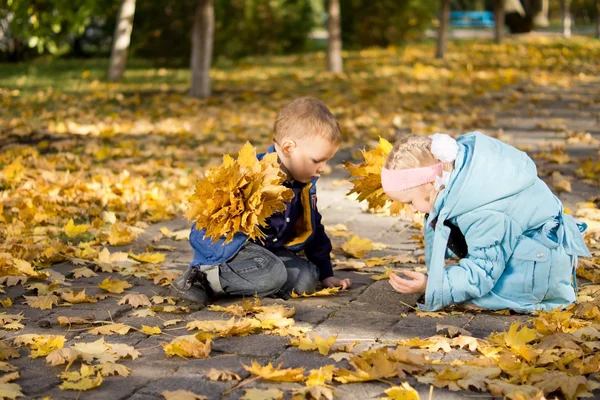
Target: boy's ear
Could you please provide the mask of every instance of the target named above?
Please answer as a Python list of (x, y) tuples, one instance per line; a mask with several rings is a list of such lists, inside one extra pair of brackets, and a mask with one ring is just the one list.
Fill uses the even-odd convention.
[(297, 145), (295, 141), (290, 139), (285, 139), (281, 145), (281, 150), (284, 156), (289, 158), (294, 151)]

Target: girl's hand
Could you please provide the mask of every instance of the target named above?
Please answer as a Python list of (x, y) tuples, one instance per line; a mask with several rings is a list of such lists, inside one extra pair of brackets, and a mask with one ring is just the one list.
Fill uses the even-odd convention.
[(407, 294), (412, 293), (418, 293), (425, 292), (427, 283), (427, 276), (421, 273), (408, 270), (402, 271), (402, 273), (412, 279), (406, 279), (402, 278), (395, 274), (391, 274), (389, 281), (392, 287), (398, 292)]
[(351, 287), (351, 280), (349, 279), (345, 279), (341, 280), (337, 278), (332, 276), (325, 279), (322, 282), (323, 287), (328, 288), (337, 287), (341, 287), (343, 291)]

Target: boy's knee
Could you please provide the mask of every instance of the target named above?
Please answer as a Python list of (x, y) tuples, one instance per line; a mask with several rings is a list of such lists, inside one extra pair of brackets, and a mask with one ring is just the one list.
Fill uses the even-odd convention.
[(316, 266), (309, 264), (309, 268), (304, 268), (300, 269), (298, 276), (294, 285), (294, 292), (298, 294), (307, 293), (305, 294), (310, 294), (316, 291), (317, 286), (319, 282), (319, 275)]
[(267, 260), (264, 261), (267, 263), (268, 275), (268, 279), (265, 279), (260, 283), (262, 286), (258, 292), (262, 292), (268, 295), (275, 293), (283, 287), (287, 280), (288, 274), (284, 263), (276, 256), (272, 256)]

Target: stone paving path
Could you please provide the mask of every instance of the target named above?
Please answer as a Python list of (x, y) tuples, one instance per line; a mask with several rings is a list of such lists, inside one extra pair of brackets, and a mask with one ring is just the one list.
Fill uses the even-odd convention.
[[(263, 334), (219, 339), (215, 340), (210, 358), (184, 360), (180, 358), (167, 358), (160, 344), (172, 340), (169, 336), (148, 337), (136, 331), (124, 336), (106, 336), (106, 342), (130, 344), (142, 353), (138, 360), (121, 362), (134, 370), (128, 378), (107, 377), (100, 388), (87, 392), (68, 392), (58, 389), (60, 367), (48, 367), (43, 359), (30, 359), (28, 350), (22, 350), (22, 357), (10, 362), (19, 368), (21, 375), (18, 381), (28, 398), (50, 397), (54, 399), (159, 399), (161, 391), (186, 389), (215, 400), (221, 398), (222, 393), (234, 386), (236, 382), (211, 382), (201, 374), (210, 368), (228, 369), (245, 378), (249, 375), (241, 366), (252, 361), (282, 363), (286, 367), (317, 368), (335, 361), (314, 352), (305, 352), (288, 346), (289, 338)], [(335, 296), (285, 301), (265, 298), (263, 304), (282, 303), (296, 307), (296, 325), (311, 327), (320, 336), (338, 335), (338, 343), (360, 341), (362, 349), (379, 344), (392, 344), (400, 339), (434, 336), (437, 324), (465, 327), (475, 336), (484, 337), (493, 331), (507, 330), (511, 323), (527, 317), (469, 312), (437, 319), (418, 317), (410, 306), (415, 304), (417, 297), (395, 293), (386, 281), (372, 281), (369, 274), (340, 271), (337, 276), (353, 278), (353, 289)], [(502, 129), (501, 138), (517, 145), (539, 150), (553, 143), (564, 143), (564, 139), (553, 125), (564, 125), (574, 130), (585, 130), (600, 140), (600, 81), (596, 80), (575, 88), (553, 89), (522, 87), (515, 92), (539, 91), (540, 100), (533, 104), (517, 98), (512, 109), (494, 110), (494, 98), (507, 94), (499, 93), (488, 96), (480, 105), (489, 107), (496, 116), (497, 125)], [(332, 173), (319, 181), (319, 207), (327, 225), (344, 223), (352, 233), (391, 245), (386, 251), (371, 252), (369, 258), (415, 249), (415, 241), (410, 238), (418, 232), (406, 222), (394, 218), (377, 216), (363, 212), (361, 205), (344, 198), (349, 186), (333, 186), (334, 181), (346, 178), (345, 172), (334, 167)], [(130, 306), (117, 304), (121, 294), (95, 304), (81, 304), (44, 311), (31, 308), (23, 304), (20, 296), (26, 292), (21, 286), (8, 289), (8, 295), (15, 300), (14, 313), (23, 312), (28, 320), (26, 328), (18, 333), (65, 334), (66, 329), (56, 323), (56, 316), (93, 316), (94, 320), (111, 320), (137, 326), (143, 324), (154, 326), (163, 322), (156, 317), (138, 318), (131, 315), (133, 311)], [(336, 389), (340, 399), (366, 399), (382, 397), (388, 385), (382, 382), (340, 385)], [(165, 268), (185, 269), (193, 256), (188, 242), (163, 239), (160, 244), (174, 246), (177, 250), (167, 253)], [(174, 220), (152, 226), (130, 247), (109, 249), (122, 251), (131, 248), (141, 252), (163, 226), (176, 231), (190, 226), (185, 220)], [(568, 207), (599, 193), (597, 189), (573, 181), (573, 193), (562, 197)], [(229, 319), (227, 315), (204, 310), (178, 315), (157, 313), (164, 320), (180, 317), (185, 320)], [(133, 278), (128, 281), (134, 285), (128, 292), (139, 292), (151, 296), (165, 292), (162, 288), (143, 278)], [(575, 144), (567, 148), (571, 155), (597, 157), (598, 145)], [(480, 394), (434, 389), (433, 399), (457, 399)], [(67, 340), (92, 341), (99, 339), (83, 330), (72, 329), (66, 333)], [(109, 275), (101, 272), (98, 277), (77, 280), (77, 285), (88, 285), (87, 292), (95, 295), (96, 285)], [(270, 384), (256, 380), (245, 387), (277, 387), (282, 390), (300, 386), (296, 384)], [(52, 266), (53, 271), (65, 275), (75, 267), (70, 262)], [(424, 398), (428, 398), (429, 387), (408, 379)], [(223, 398), (237, 399), (245, 393), (240, 389)], [(460, 350), (443, 356), (445, 361), (460, 357)], [(184, 328), (167, 333), (174, 335), (189, 334)], [(349, 159), (347, 151), (339, 153), (335, 160)], [(219, 299), (218, 304), (230, 304), (239, 299)], [(560, 167), (566, 173), (572, 173), (572, 166)], [(345, 238), (333, 238), (334, 243), (339, 246)], [(588, 98), (593, 106), (586, 106), (581, 98)]]

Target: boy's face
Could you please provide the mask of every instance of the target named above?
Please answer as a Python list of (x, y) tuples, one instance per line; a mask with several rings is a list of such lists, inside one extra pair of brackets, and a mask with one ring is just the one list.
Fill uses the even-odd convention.
[(313, 178), (319, 177), (325, 169), (326, 164), (337, 152), (339, 145), (317, 135), (307, 136), (297, 139), (285, 139), (280, 143), (276, 143), (275, 147), (281, 162), (281, 167), (283, 171), (297, 181), (308, 183)]

